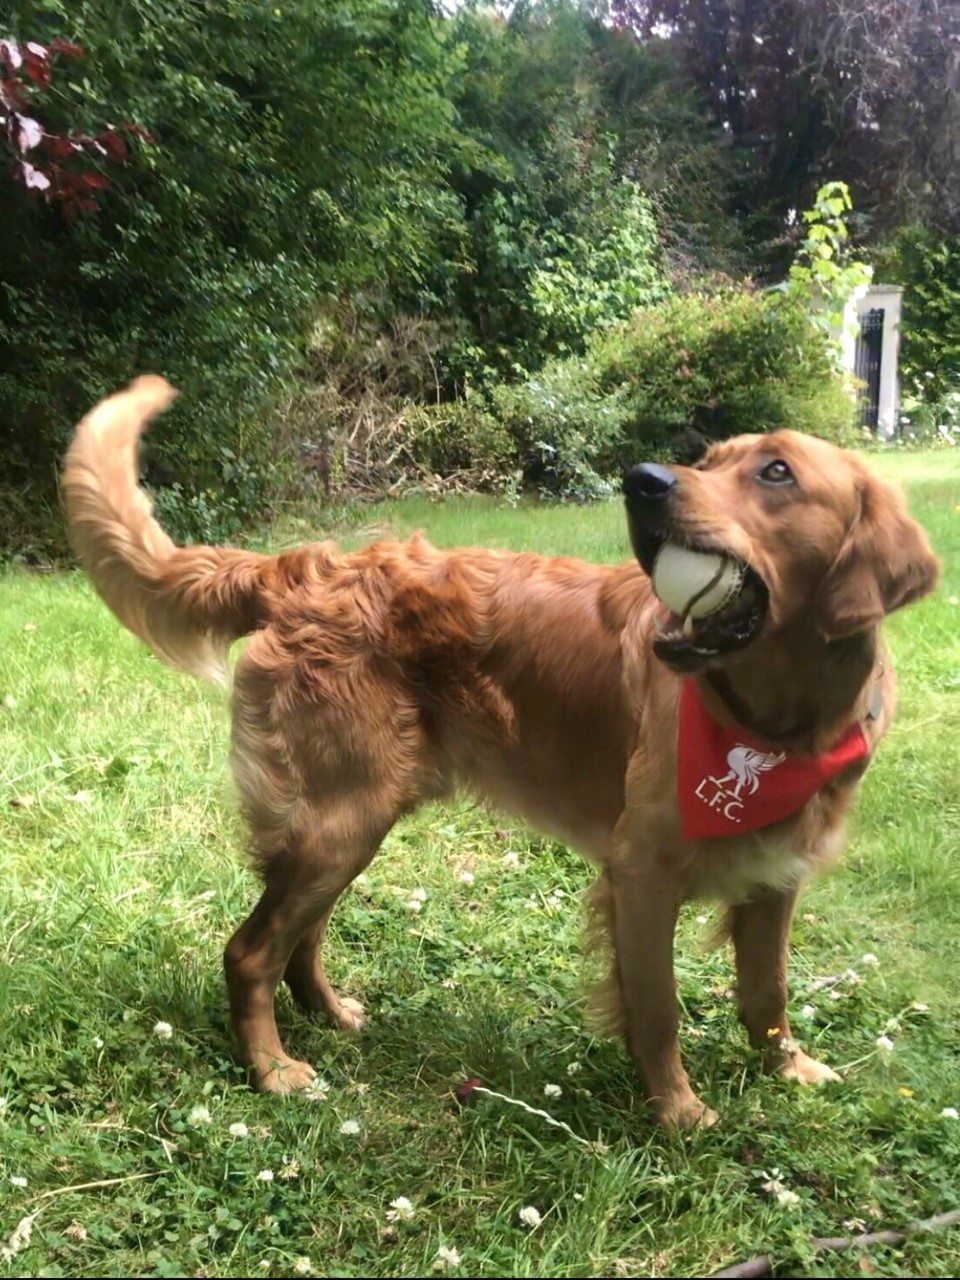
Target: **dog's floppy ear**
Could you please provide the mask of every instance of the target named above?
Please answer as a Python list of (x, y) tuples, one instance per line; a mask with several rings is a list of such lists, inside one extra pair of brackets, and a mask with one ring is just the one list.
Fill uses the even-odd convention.
[(936, 587), (940, 565), (932, 551), (925, 531), (909, 516), (900, 493), (863, 469), (859, 485), (860, 512), (835, 561), (821, 584), (816, 603), (818, 627), (827, 640), (841, 639), (878, 624), (888, 614), (925, 596)]

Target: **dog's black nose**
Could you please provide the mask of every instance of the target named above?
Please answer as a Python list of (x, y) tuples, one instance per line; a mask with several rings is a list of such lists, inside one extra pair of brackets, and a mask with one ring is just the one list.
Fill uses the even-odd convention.
[(624, 485), (625, 494), (629, 497), (650, 500), (664, 499), (678, 483), (677, 477), (669, 467), (653, 463), (647, 463), (633, 467), (627, 474)]

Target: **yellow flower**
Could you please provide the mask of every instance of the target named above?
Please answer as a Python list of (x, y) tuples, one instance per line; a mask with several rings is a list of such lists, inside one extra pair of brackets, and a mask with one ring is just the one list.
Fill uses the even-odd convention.
[(899, 1095), (904, 1098), (911, 1098), (915, 1095), (915, 1091), (913, 1089), (906, 1087), (900, 1087), (898, 1090)]

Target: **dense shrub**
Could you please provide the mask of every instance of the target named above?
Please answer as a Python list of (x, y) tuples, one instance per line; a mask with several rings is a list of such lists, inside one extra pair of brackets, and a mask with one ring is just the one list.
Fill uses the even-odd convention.
[(900, 372), (905, 391), (915, 400), (934, 405), (960, 390), (960, 237), (940, 237), (924, 227), (916, 226), (903, 229), (882, 258), (881, 270), (904, 287), (900, 350)]
[(730, 287), (685, 295), (636, 312), (630, 321), (595, 335), (585, 357), (555, 361), (520, 386), (495, 391), (491, 402), (517, 441), (528, 475), (546, 488), (565, 496), (586, 497), (607, 491), (627, 464), (658, 451), (668, 451), (676, 437), (691, 425), (712, 438), (789, 427), (845, 442), (853, 437), (853, 407), (849, 392), (834, 372), (823, 333), (811, 323), (806, 310), (784, 298)]
[[(0, 272), (0, 453), (5, 464), (0, 482), (53, 502), (56, 468), (72, 424), (96, 397), (144, 368), (163, 372), (185, 392), (152, 446), (151, 478), (168, 489), (164, 509), (182, 536), (230, 535), (240, 522), (263, 516), (275, 491), (269, 408), (299, 366), (307, 324), (322, 294), (389, 283), (395, 304), (418, 294), (427, 275), (431, 297), (443, 304), (459, 271), (460, 203), (445, 180), (459, 143), (447, 83), (458, 62), (425, 0), (358, 0), (323, 6), (308, 0), (212, 0), (90, 0), (80, 7), (61, 0), (18, 0), (4, 13), (4, 29), (19, 49), (68, 39), (84, 56), (57, 64), (47, 82), (14, 85), (17, 99), (48, 137), (99, 135), (111, 120), (149, 132), (122, 163), (96, 174), (98, 209), (84, 208), (68, 220), (50, 191), (24, 186), (21, 157), (0, 164), (4, 243)], [(8, 86), (24, 79), (8, 60), (2, 64)], [(19, 130), (0, 146), (21, 146)]]

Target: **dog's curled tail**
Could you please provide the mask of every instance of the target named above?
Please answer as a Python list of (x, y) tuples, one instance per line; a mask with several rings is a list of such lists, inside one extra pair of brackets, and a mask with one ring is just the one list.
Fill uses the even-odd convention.
[(273, 558), (227, 548), (201, 546), (177, 547), (155, 520), (151, 502), (138, 483), (138, 442), (153, 417), (169, 406), (177, 393), (162, 377), (144, 374), (124, 390), (101, 401), (79, 424), (66, 457), (63, 486), (70, 541), (101, 597), (128, 629), (148, 644), (161, 659), (185, 671), (225, 681), (227, 652), (232, 642), (263, 624), (266, 607), (262, 570)]

